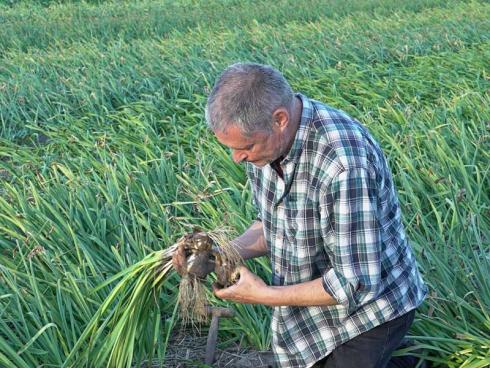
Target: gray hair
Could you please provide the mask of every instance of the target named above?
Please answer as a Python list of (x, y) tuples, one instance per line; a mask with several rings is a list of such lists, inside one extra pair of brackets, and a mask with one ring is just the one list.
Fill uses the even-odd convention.
[(206, 120), (210, 130), (223, 132), (229, 124), (236, 124), (244, 134), (249, 135), (258, 131), (271, 132), (272, 128), (272, 114), (278, 107), (285, 107), (291, 114), (291, 105), (294, 97), (291, 87), (282, 74), (271, 66), (252, 63), (237, 63), (226, 68), (217, 80), (207, 100), (206, 113)]

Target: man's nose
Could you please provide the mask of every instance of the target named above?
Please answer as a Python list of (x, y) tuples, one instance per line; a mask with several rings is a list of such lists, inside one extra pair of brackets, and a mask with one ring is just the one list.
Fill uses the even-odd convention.
[(234, 162), (238, 164), (244, 161), (247, 157), (247, 156), (245, 153), (237, 151), (232, 151), (232, 158)]

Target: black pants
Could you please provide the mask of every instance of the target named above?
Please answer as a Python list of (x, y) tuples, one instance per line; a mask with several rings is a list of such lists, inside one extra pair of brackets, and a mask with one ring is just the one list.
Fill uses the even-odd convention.
[(314, 368), (414, 368), (418, 360), (411, 357), (395, 357), (391, 358), (392, 353), (397, 349), (413, 322), (415, 311), (411, 311), (399, 317), (374, 328), (337, 347), (333, 352), (326, 357), (315, 364)]

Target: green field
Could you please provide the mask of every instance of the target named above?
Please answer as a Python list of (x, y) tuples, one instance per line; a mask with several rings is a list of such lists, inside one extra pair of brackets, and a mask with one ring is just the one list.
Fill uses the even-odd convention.
[[(94, 287), (158, 249), (165, 248), (196, 225), (208, 230), (228, 226), (238, 233), (246, 228), (255, 216), (243, 167), (234, 164), (206, 127), (203, 116), (206, 97), (220, 71), (235, 61), (253, 61), (272, 65), (284, 73), (294, 90), (348, 112), (368, 127), (381, 144), (389, 160), (398, 189), (406, 228), (431, 294), (418, 312), (410, 334), (417, 350), (437, 367), (489, 367), (490, 361), (490, 2), (484, 1), (395, 0), (255, 1), (238, 0), (118, 1), (0, 1), (0, 368), (62, 367), (89, 320), (111, 290), (112, 285), (92, 293)], [(155, 307), (134, 348), (134, 363), (151, 357), (163, 365), (168, 337), (179, 328), (175, 312), (178, 278), (174, 275), (166, 280), (165, 291), (156, 298)], [(238, 316), (221, 324), (220, 341), (231, 344), (239, 342), (261, 349), (270, 349), (269, 309), (262, 306), (234, 305)], [(268, 281), (270, 272), (267, 258), (249, 263), (249, 267)]]

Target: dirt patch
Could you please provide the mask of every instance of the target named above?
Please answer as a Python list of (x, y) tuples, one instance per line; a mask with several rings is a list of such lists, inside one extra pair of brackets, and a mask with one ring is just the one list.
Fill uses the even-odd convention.
[[(171, 339), (167, 351), (165, 363), (165, 368), (182, 368), (205, 367), (204, 363), (207, 337), (203, 336), (186, 334), (179, 333)], [(216, 348), (216, 360), (212, 366), (216, 368), (273, 368), (273, 358), (271, 352), (263, 352), (248, 348), (241, 347), (236, 344), (222, 349)], [(158, 362), (149, 367), (159, 367)]]

